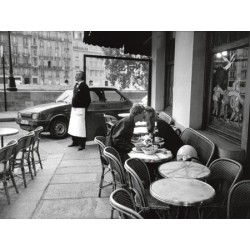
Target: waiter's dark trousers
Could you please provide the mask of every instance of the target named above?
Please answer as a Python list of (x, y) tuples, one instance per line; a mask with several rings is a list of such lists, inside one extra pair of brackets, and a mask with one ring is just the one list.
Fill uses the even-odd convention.
[(78, 145), (83, 148), (85, 148), (86, 141), (86, 137), (80, 137), (72, 136), (72, 138), (73, 144)]

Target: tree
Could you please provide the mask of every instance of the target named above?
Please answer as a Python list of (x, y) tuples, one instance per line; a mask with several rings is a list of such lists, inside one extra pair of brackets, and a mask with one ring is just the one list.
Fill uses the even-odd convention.
[[(108, 72), (106, 77), (110, 82), (113, 86), (118, 83), (121, 89), (130, 88), (138, 89), (143, 90), (147, 90), (148, 86), (149, 66), (149, 62), (145, 61), (141, 61), (116, 59), (105, 59), (105, 67), (107, 72)], [(104, 54), (107, 56), (112, 56), (127, 57), (123, 53), (123, 51), (118, 49), (103, 48)], [(140, 60), (142, 57), (140, 55)]]

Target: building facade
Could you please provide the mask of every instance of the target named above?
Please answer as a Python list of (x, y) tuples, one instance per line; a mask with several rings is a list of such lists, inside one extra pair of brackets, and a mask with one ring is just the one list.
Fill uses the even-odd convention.
[[(75, 75), (76, 71), (85, 69), (84, 68), (84, 55), (100, 56), (104, 55), (103, 49), (100, 47), (86, 44), (82, 43), (83, 39), (84, 32), (78, 31), (74, 31), (73, 34), (73, 75)], [(86, 61), (86, 80), (88, 85), (91, 86), (108, 86), (108, 81), (106, 80), (105, 67), (105, 60), (96, 58), (89, 58), (87, 56)]]
[[(64, 31), (65, 32), (39, 31), (11, 31), (11, 45), (13, 72), (18, 84), (20, 83), (27, 85), (67, 85), (73, 80), (72, 67), (72, 32)], [(9, 66), (9, 53), (8, 36), (7, 32), (0, 32), (0, 45), (3, 45), (5, 57), (5, 64), (6, 72), (8, 72)]]
[[(13, 72), (17, 85), (21, 84), (28, 85), (39, 90), (39, 86), (45, 88), (50, 88), (54, 89), (58, 86), (70, 87), (70, 86), (74, 85), (74, 78), (77, 70), (84, 70), (84, 55), (104, 55), (102, 48), (97, 46), (87, 45), (82, 42), (84, 33), (80, 31), (11, 31), (11, 48)], [(86, 77), (88, 85), (103, 86), (107, 85), (104, 60), (100, 60), (96, 58), (87, 58), (86, 65)], [(6, 80), (9, 72), (9, 53), (8, 32), (4, 32), (0, 31), (0, 47), (2, 44), (5, 57), (5, 64)], [(0, 76), (0, 84), (3, 84), (2, 64), (0, 64), (1, 71)]]
[(214, 141), (217, 147), (217, 157), (226, 157), (237, 160), (243, 164), (245, 176), (250, 176), (250, 135), (249, 131), (250, 95), (250, 72), (249, 55), (248, 50), (249, 46), (250, 32), (196, 32), (152, 32), (152, 74), (151, 105), (158, 110), (164, 110), (172, 116), (176, 124), (183, 129), (190, 127), (196, 129)]

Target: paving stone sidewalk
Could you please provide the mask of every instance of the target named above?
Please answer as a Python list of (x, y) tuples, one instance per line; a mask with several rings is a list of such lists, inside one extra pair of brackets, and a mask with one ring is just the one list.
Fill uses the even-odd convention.
[(55, 141), (43, 135), (40, 146), (40, 150), (43, 161), (43, 170), (40, 169), (33, 181), (27, 173), (27, 189), (24, 188), (22, 179), (16, 178), (19, 191), (19, 194), (16, 194), (14, 188), (11, 184), (9, 189), (12, 203), (8, 206), (6, 198), (1, 185), (0, 190), (0, 218), (5, 219), (27, 219), (31, 218), (36, 219), (106, 219), (110, 218), (110, 213), (109, 196), (111, 192), (111, 186), (102, 191), (102, 197), (98, 199), (98, 187), (100, 178), (101, 170), (98, 147), (94, 142), (88, 142), (85, 150), (77, 152), (77, 148), (68, 148), (67, 145), (70, 144), (71, 139), (67, 138), (63, 140)]

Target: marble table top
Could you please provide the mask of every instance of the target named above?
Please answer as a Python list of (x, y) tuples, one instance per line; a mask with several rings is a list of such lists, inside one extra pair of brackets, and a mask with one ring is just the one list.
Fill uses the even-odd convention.
[(160, 165), (158, 169), (159, 173), (162, 177), (169, 178), (178, 178), (197, 179), (206, 179), (210, 174), (210, 169), (205, 166), (201, 164), (195, 162), (187, 161), (174, 161), (166, 163)]
[(204, 203), (208, 203), (212, 200), (215, 195), (215, 190), (208, 184), (202, 181), (194, 179), (174, 178), (167, 178), (161, 179), (156, 181), (151, 184), (150, 188), (150, 192), (152, 196), (161, 201), (171, 205), (178, 206), (188, 206), (201, 205)]

